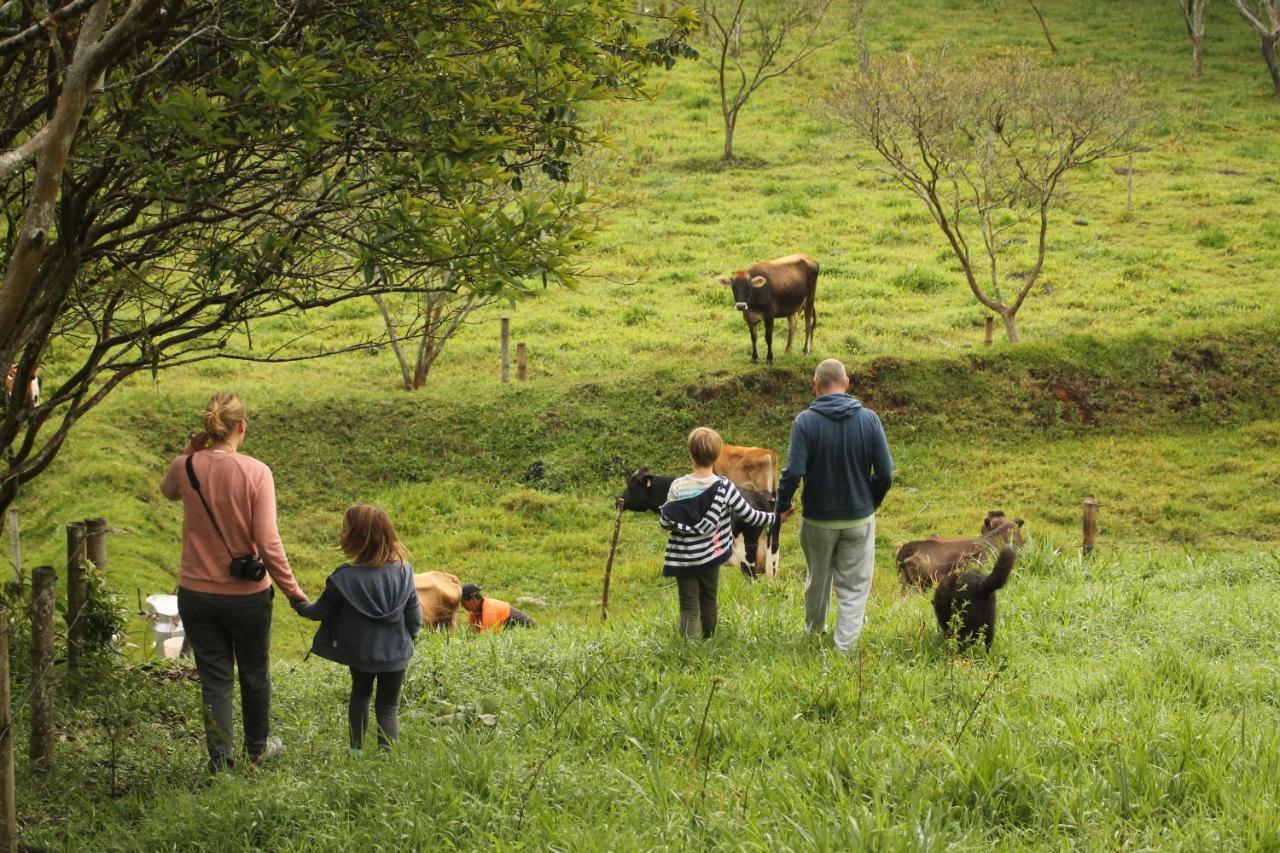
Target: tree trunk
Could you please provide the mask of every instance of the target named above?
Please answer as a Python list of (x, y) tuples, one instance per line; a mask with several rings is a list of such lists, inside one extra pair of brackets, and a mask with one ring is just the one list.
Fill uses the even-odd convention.
[(1203, 46), (1203, 41), (1202, 37), (1197, 38), (1193, 36), (1193, 73), (1196, 78), (1201, 78), (1203, 75), (1202, 68)]
[(1280, 32), (1273, 36), (1261, 36), (1261, 52), (1269, 70), (1273, 81), (1276, 96), (1280, 98), (1280, 66), (1277, 62), (1277, 48), (1280, 44)]
[(1004, 323), (1007, 339), (1010, 343), (1020, 343), (1020, 338), (1016, 323), (1016, 309), (1005, 308), (1000, 311)]
[(1057, 52), (1056, 46), (1053, 41), (1044, 18), (1035, 0), (1028, 0), (1036, 15), (1039, 20), (1044, 36), (1053, 54)]
[(381, 295), (373, 295), (373, 299), (378, 306), (387, 329), (391, 346), (401, 369), (403, 389), (409, 391), (414, 390), (414, 386), (411, 381), (409, 365), (400, 345), (392, 317)]
[(736, 115), (725, 117), (725, 131), (723, 160), (730, 161), (734, 159), (733, 148), (733, 140), (736, 124)]

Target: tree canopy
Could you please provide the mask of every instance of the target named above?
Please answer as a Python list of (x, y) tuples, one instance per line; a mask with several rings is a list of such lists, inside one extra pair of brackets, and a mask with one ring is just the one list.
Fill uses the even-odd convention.
[(443, 0), (389, 4), (376, 0), (232, 0), (226, 2), (66, 0), (41, 19), (29, 3), (0, 4), (0, 182), (3, 283), (0, 287), (0, 357), (17, 367), (19, 387), (41, 367), (52, 339), (70, 342), (43, 372), (45, 399), (29, 410), (20, 394), (8, 394), (0, 435), (9, 465), (0, 487), (0, 509), (53, 459), (74, 422), (131, 374), (219, 357), (272, 360), (315, 356), (327, 350), (306, 340), (269, 352), (254, 350), (241, 334), (251, 321), (376, 294), (424, 292), (444, 281), (482, 293), (515, 292), (573, 279), (575, 255), (590, 235), (589, 187), (574, 181), (574, 163), (601, 139), (582, 109), (592, 101), (642, 96), (646, 65), (671, 63), (689, 52), (684, 40), (695, 16), (682, 10), (664, 19), (638, 18), (616, 0), (546, 0), (537, 4)]

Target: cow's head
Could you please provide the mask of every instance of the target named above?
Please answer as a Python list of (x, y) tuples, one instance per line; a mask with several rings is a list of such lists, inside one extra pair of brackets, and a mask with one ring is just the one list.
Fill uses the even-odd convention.
[(655, 494), (654, 481), (654, 475), (647, 466), (643, 466), (628, 476), (626, 489), (623, 494), (623, 505), (625, 509), (635, 511), (656, 511), (665, 499), (665, 495), (659, 496)]
[(723, 277), (719, 278), (720, 284), (730, 287), (734, 300), (735, 310), (746, 311), (752, 298), (754, 292), (759, 292), (768, 281), (762, 276), (751, 277), (745, 270), (738, 270), (733, 273), (731, 277)]
[(1008, 518), (1003, 511), (990, 511), (984, 520), (982, 530), (983, 536), (1008, 544), (1020, 547), (1024, 544), (1024, 540), (1021, 529), (1025, 523), (1023, 518)]

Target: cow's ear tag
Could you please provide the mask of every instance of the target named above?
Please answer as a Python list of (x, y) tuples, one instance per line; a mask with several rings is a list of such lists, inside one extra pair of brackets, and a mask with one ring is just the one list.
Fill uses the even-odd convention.
[(766, 283), (766, 279), (762, 276), (756, 276), (751, 279), (751, 285), (755, 288), (759, 288), (763, 287)]
[(644, 481), (645, 488), (651, 488), (653, 482), (652, 477), (646, 477)]

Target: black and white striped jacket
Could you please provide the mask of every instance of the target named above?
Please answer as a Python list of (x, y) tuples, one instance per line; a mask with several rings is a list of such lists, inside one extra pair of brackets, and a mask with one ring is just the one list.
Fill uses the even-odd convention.
[(735, 516), (751, 527), (773, 524), (774, 514), (751, 507), (733, 483), (722, 476), (716, 483), (697, 496), (665, 503), (658, 511), (661, 528), (670, 531), (662, 575), (670, 577), (685, 577), (721, 565), (732, 553), (732, 521)]

